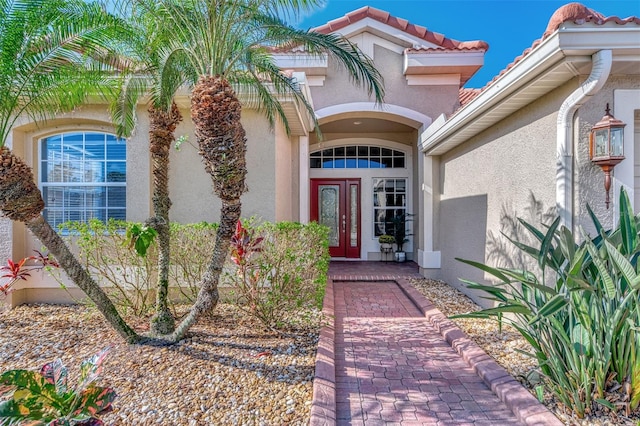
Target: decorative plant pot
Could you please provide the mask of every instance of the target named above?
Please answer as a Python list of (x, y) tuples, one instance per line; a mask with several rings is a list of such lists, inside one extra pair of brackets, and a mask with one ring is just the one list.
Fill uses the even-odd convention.
[(385, 251), (391, 248), (392, 246), (392, 244), (388, 243), (380, 243), (380, 245), (381, 251)]
[(406, 261), (406, 253), (404, 252), (395, 252), (395, 261), (400, 263)]

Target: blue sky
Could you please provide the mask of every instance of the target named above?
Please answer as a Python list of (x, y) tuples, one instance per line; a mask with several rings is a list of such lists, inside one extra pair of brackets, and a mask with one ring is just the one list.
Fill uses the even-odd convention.
[[(425, 27), (432, 31), (441, 33), (450, 38), (462, 41), (473, 40), (483, 40), (489, 44), (489, 50), (485, 56), (485, 65), (464, 87), (482, 87), (510, 63), (543, 34), (550, 18), (557, 9), (570, 1), (540, 0), (468, 0), (464, 1), (452, 0), (396, 0), (378, 1), (328, 0), (325, 7), (302, 20), (297, 26), (306, 29), (322, 25), (329, 21), (343, 16), (347, 13), (367, 5), (384, 10), (395, 16)], [(584, 0), (583, 4), (607, 16), (615, 15), (624, 18), (631, 16), (640, 16), (640, 0), (602, 1), (592, 1)]]

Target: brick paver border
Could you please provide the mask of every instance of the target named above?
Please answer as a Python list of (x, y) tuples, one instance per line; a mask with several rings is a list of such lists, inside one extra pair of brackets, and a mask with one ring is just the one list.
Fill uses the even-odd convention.
[(313, 397), (311, 411), (310, 425), (314, 426), (327, 425), (325, 426), (335, 425), (336, 421), (336, 390), (335, 367), (335, 318), (334, 299), (333, 280), (328, 278), (323, 301), (323, 321), (326, 322), (321, 329), (318, 344), (313, 385)]
[(560, 426), (564, 424), (556, 417), (501, 366), (491, 357), (487, 354), (459, 328), (410, 284), (408, 279), (400, 278), (395, 280), (398, 285), (420, 310), (431, 324), (436, 328), (451, 347), (458, 352), (465, 361), (472, 367), (485, 383), (514, 414), (520, 421), (527, 425)]

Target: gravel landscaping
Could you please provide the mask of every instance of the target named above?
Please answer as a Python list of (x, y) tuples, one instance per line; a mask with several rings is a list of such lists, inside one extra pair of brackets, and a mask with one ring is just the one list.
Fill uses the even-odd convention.
[[(452, 319), (462, 330), (520, 382), (535, 395), (535, 393), (529, 380), (536, 376), (534, 371), (537, 365), (536, 360), (517, 351), (519, 350), (529, 352), (533, 349), (516, 330), (505, 325), (500, 333), (497, 321), (478, 319), (463, 319)], [(456, 289), (442, 281), (426, 279), (412, 280), (412, 285), (438, 308), (444, 315), (448, 316), (476, 311), (482, 309), (469, 298)], [(640, 425), (640, 417), (637, 413), (630, 418), (620, 414), (607, 413), (600, 411), (585, 419), (577, 419), (564, 411), (562, 407), (554, 401), (552, 396), (547, 394), (544, 403), (555, 415), (567, 425), (586, 426), (596, 425), (601, 426), (623, 425), (634, 426)]]
[[(174, 346), (164, 347), (125, 344), (110, 328), (94, 308), (80, 305), (70, 306), (33, 305), (0, 312), (0, 371), (19, 368), (34, 370), (59, 357), (69, 369), (73, 379), (82, 360), (109, 346), (111, 350), (105, 362), (100, 384), (114, 387), (118, 393), (113, 411), (104, 416), (105, 423), (111, 425), (283, 425), (307, 425), (310, 414), (315, 357), (321, 318), (317, 311), (298, 314), (297, 326), (280, 333), (266, 329), (257, 321), (231, 304), (220, 304), (212, 315), (193, 328), (188, 338)], [(455, 319), (456, 324), (513, 375), (534, 393), (529, 379), (536, 366), (535, 360), (517, 351), (531, 349), (516, 331), (505, 325), (500, 333), (496, 321), (473, 319)], [(418, 279), (411, 283), (447, 316), (474, 311), (481, 308), (454, 288), (441, 281)], [(578, 420), (565, 413), (549, 394), (544, 402), (566, 425), (634, 425), (640, 425), (640, 415), (629, 417), (602, 412), (583, 420)], [(147, 319), (129, 319), (140, 333), (148, 329)]]
[[(45, 363), (60, 357), (72, 374), (77, 374), (81, 361), (108, 346), (112, 348), (105, 362), (100, 384), (114, 387), (118, 395), (114, 403), (114, 410), (102, 418), (108, 425), (303, 425), (308, 423), (312, 397), (312, 383), (320, 320), (318, 312), (306, 312), (300, 325), (284, 334), (265, 330), (261, 324), (232, 305), (220, 304), (213, 315), (192, 329), (189, 338), (172, 347), (157, 347), (125, 344), (109, 327), (96, 310), (85, 306), (54, 306), (48, 305), (24, 306), (0, 313), (0, 371), (11, 369), (38, 369)], [(139, 320), (135, 327), (141, 332), (147, 327), (147, 320)]]

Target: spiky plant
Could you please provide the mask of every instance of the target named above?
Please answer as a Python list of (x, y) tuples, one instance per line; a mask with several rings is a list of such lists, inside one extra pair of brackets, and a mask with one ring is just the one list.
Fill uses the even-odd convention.
[(20, 117), (29, 116), (35, 121), (42, 121), (58, 112), (70, 110), (81, 104), (89, 94), (101, 88), (108, 89), (105, 78), (104, 62), (95, 60), (109, 58), (109, 51), (104, 48), (118, 29), (115, 21), (96, 4), (89, 4), (79, 0), (0, 0), (0, 211), (11, 220), (23, 222), (54, 256), (68, 275), (92, 300), (115, 329), (126, 341), (137, 341), (137, 335), (122, 319), (111, 301), (69, 250), (57, 233), (52, 229), (41, 214), (44, 203), (30, 167), (12, 152), (7, 143), (12, 128)]
[(211, 175), (214, 190), (222, 203), (215, 247), (207, 271), (203, 277), (198, 297), (190, 312), (171, 335), (172, 340), (180, 339), (202, 314), (215, 307), (218, 300), (218, 281), (241, 210), (241, 196), (246, 190), (246, 136), (241, 121), (242, 104), (236, 93), (241, 92), (249, 97), (246, 106), (260, 110), (273, 125), (279, 119), (288, 131), (289, 127), (279, 96), (286, 95), (296, 101), (314, 116), (312, 107), (304, 97), (295, 79), (282, 73), (275, 63), (271, 48), (296, 47), (312, 54), (331, 56), (337, 64), (343, 66), (356, 84), (365, 86), (378, 102), (382, 102), (383, 92), (381, 76), (372, 63), (356, 46), (341, 36), (298, 30), (287, 24), (280, 16), (295, 16), (322, 4), (315, 0), (187, 0), (179, 2), (161, 0), (157, 2), (164, 11), (164, 19), (177, 34), (171, 47), (170, 60), (186, 60), (198, 77), (192, 92), (191, 114), (195, 127), (196, 138), (206, 171)]

